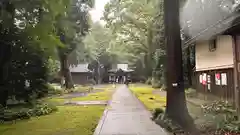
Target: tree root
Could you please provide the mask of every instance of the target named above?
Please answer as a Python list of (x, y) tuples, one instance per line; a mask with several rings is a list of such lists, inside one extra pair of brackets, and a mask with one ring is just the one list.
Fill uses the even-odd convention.
[(175, 117), (169, 117), (169, 115), (165, 114), (160, 114), (157, 119), (153, 120), (157, 123), (156, 124), (160, 125), (160, 126), (168, 131), (173, 133), (174, 134), (181, 134), (183, 133), (187, 135), (199, 135), (201, 134), (199, 130), (196, 127), (191, 117), (192, 116), (187, 115), (183, 115)]

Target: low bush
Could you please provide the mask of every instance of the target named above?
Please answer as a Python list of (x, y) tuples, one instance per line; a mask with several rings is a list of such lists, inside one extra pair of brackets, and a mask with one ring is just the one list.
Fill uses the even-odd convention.
[(222, 101), (215, 101), (209, 104), (206, 104), (202, 105), (202, 109), (203, 109), (205, 113), (211, 113), (215, 114), (224, 113), (224, 114), (228, 113), (232, 114), (236, 111), (233, 110), (233, 105), (228, 102)]
[(233, 109), (233, 105), (227, 102), (223, 101), (216, 101), (210, 104), (206, 104), (202, 105), (203, 112), (207, 115), (211, 114), (215, 116), (216, 117), (214, 122), (217, 130), (223, 132), (236, 133), (240, 133), (240, 122), (237, 117), (236, 111)]
[(152, 83), (152, 87), (155, 88), (161, 88), (162, 84), (161, 85), (160, 81), (159, 81)]
[(152, 120), (153, 120), (157, 119), (160, 114), (164, 113), (164, 110), (161, 108), (157, 108), (153, 110), (155, 111), (152, 112)]
[(153, 88), (161, 88), (163, 84), (159, 79), (153, 78), (152, 77), (151, 84)]
[(148, 78), (145, 83), (148, 85), (152, 85), (152, 78)]
[(50, 85), (47, 85), (48, 96), (49, 95), (62, 95), (64, 92), (62, 89), (56, 88), (53, 86), (49, 84)]
[(23, 108), (19, 109), (13, 108), (1, 108), (0, 111), (0, 121), (12, 121), (17, 120), (28, 119), (32, 117), (44, 115), (50, 114), (51, 113), (57, 111), (57, 107), (47, 103), (41, 104), (37, 103), (34, 107), (28, 108)]
[(197, 95), (197, 91), (195, 90), (197, 89), (189, 88), (185, 90), (186, 96), (189, 97), (196, 97)]
[(179, 133), (182, 134), (183, 132), (183, 131), (179, 125), (174, 122), (170, 119), (169, 119), (167, 115), (166, 115), (164, 110), (160, 108), (156, 108), (152, 114), (152, 120), (157, 124), (169, 132), (174, 133), (174, 135)]
[(160, 89), (160, 90), (165, 91), (166, 91), (166, 86), (167, 85), (163, 84)]

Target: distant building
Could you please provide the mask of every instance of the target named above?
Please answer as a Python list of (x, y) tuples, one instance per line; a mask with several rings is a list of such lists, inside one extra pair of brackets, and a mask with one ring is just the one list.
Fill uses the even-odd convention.
[[(195, 53), (196, 67), (196, 81), (197, 79), (196, 87), (199, 92), (203, 92), (207, 94), (212, 94), (225, 99), (230, 100), (234, 99), (234, 49), (235, 43), (238, 47), (239, 46), (239, 37), (237, 36), (225, 35), (218, 35), (215, 39), (207, 41), (196, 41), (196, 49)], [(234, 40), (234, 39), (238, 39), (238, 40)]]
[(72, 78), (75, 84), (86, 84), (90, 83), (90, 79), (92, 79), (92, 70), (91, 72), (88, 68), (88, 64), (79, 64), (75, 66), (73, 65), (72, 64), (69, 68), (70, 72), (71, 72)]
[(108, 71), (109, 81), (110, 82), (116, 82), (116, 81), (120, 83), (122, 83), (128, 78), (132, 79), (131, 78), (132, 72), (135, 70), (129, 69), (128, 64), (114, 64), (113, 66), (112, 64), (112, 69)]
[[(235, 103), (240, 105), (240, 100), (237, 98), (240, 97), (238, 90), (240, 85), (240, 23), (239, 11), (240, 4), (237, 2), (233, 3), (229, 2), (222, 3), (219, 1), (189, 1), (184, 7), (180, 18), (182, 26), (182, 32), (186, 35), (183, 43), (184, 43), (183, 48), (185, 48), (190, 45), (195, 45), (195, 58), (196, 66), (195, 70), (196, 80), (196, 88), (198, 92), (204, 93), (208, 95), (214, 95), (223, 99), (230, 101), (234, 101), (234, 99), (238, 99)], [(199, 2), (202, 3), (195, 4)], [(203, 9), (205, 10), (198, 10)], [(193, 11), (195, 12), (188, 12)]]

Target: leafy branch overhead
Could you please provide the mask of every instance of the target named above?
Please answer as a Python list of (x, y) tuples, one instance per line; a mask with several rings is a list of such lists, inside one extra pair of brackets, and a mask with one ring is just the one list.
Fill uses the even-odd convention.
[[(127, 59), (130, 65), (137, 65), (138, 61), (142, 61), (143, 65), (147, 65), (145, 71), (148, 72), (147, 74), (151, 76), (151, 73), (150, 73), (155, 66), (158, 65), (154, 55), (156, 53), (156, 49), (159, 49), (164, 52), (164, 37), (163, 14), (163, 1), (159, 1), (155, 0), (151, 1), (147, 0), (141, 0), (135, 1), (127, 0), (117, 1), (111, 0), (105, 7), (104, 17), (102, 19), (106, 21), (106, 27), (110, 28), (113, 32), (113, 33), (120, 42), (117, 42), (119, 46), (123, 46), (123, 48), (126, 48), (126, 52), (131, 55), (127, 55), (126, 60)], [(161, 55), (165, 55), (162, 52)]]

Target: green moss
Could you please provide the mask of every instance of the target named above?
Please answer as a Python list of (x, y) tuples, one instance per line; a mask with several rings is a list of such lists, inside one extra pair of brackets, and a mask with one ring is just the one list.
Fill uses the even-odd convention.
[(138, 87), (134, 86), (130, 86), (130, 89), (144, 105), (151, 111), (155, 109), (155, 108), (159, 108), (160, 107), (164, 109), (164, 106), (166, 106), (166, 97), (161, 96), (157, 94), (153, 94), (153, 91), (154, 89), (148, 86), (144, 86)]
[(63, 107), (58, 107), (59, 111), (49, 115), (33, 118), (29, 119), (31, 120), (22, 121), (16, 122), (18, 123), (4, 124), (0, 125), (0, 134), (3, 135), (53, 135), (51, 134), (58, 135), (92, 135), (97, 124), (104, 110), (104, 106), (90, 106), (86, 107), (80, 106), (61, 106)]

